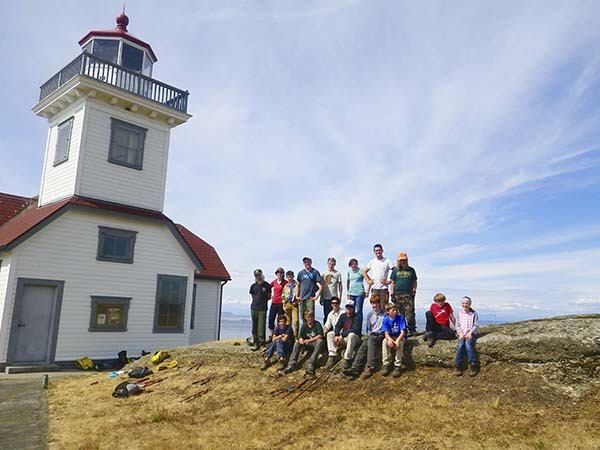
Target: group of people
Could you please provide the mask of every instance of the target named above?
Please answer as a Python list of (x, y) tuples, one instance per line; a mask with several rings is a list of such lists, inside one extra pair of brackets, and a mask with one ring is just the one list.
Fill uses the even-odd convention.
[[(255, 352), (264, 346), (263, 369), (269, 368), (275, 355), (284, 374), (297, 370), (300, 354), (305, 351), (309, 354), (306, 366), (307, 375), (315, 376), (315, 370), (321, 359), (327, 357), (326, 369), (331, 370), (343, 359), (342, 372), (348, 376), (369, 378), (382, 365), (382, 375), (400, 377), (404, 353), (404, 343), (408, 337), (417, 335), (414, 300), (417, 288), (417, 272), (408, 265), (407, 253), (399, 253), (395, 264), (384, 257), (381, 243), (373, 247), (375, 257), (362, 270), (355, 258), (349, 260), (345, 286), (340, 272), (336, 270), (336, 259), (332, 257), (327, 259), (327, 271), (322, 274), (313, 267), (311, 258), (303, 257), (304, 268), (295, 276), (293, 271), (275, 270), (276, 277), (271, 283), (266, 282), (262, 270), (254, 270), (255, 283), (250, 286), (252, 323), (252, 338), (247, 340)], [(477, 314), (471, 307), (471, 299), (464, 296), (458, 318), (443, 294), (436, 294), (426, 316), (426, 330), (422, 337), (431, 348), (438, 339), (458, 339), (455, 361), (455, 374), (463, 374), (463, 357), (467, 358), (470, 376), (477, 375), (478, 369), (475, 347), (479, 327)], [(315, 304), (318, 299), (323, 307), (323, 325), (315, 317)], [(363, 335), (363, 305), (365, 298), (369, 299), (371, 310), (367, 316)], [(269, 337), (266, 337), (267, 309)], [(344, 288), (346, 292), (343, 310)]]

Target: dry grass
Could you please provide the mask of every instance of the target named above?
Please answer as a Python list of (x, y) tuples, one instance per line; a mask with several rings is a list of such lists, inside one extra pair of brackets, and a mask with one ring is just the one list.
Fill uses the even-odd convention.
[[(110, 395), (117, 381), (108, 379), (105, 373), (56, 381), (49, 389), (50, 449), (221, 449), (312, 449), (324, 447), (346, 449), (441, 449), (452, 448), (475, 449), (600, 449), (600, 391), (575, 401), (544, 385), (538, 376), (505, 364), (491, 364), (476, 378), (454, 377), (448, 369), (422, 368), (406, 373), (399, 379), (386, 379), (377, 374), (369, 380), (349, 380), (335, 374), (319, 389), (307, 393), (289, 407), (286, 403), (290, 399), (273, 399), (268, 393), (274, 389), (296, 383), (302, 379), (301, 371), (275, 380), (271, 375), (274, 370), (259, 372), (260, 358), (242, 346), (234, 346), (231, 342), (178, 349), (172, 352), (182, 367), (153, 375), (169, 378), (141, 395), (126, 399), (115, 399)], [(207, 394), (188, 403), (181, 403), (180, 399), (203, 388), (210, 388)], [(205, 386), (191, 386), (191, 382), (209, 376), (216, 377)], [(195, 359), (205, 364), (197, 371), (186, 370)], [(235, 378), (226, 378), (231, 371), (236, 373)]]

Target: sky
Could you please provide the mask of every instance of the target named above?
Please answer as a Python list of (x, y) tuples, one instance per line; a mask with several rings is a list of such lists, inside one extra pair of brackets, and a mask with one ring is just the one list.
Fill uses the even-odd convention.
[[(389, 258), (404, 250), (420, 278), (416, 303), (421, 310), (441, 291), (457, 306), (461, 296), (469, 295), (483, 319), (510, 320), (566, 314), (600, 312), (600, 32), (600, 3), (593, 1), (547, 2), (414, 2), (390, 0), (268, 0), (156, 1), (128, 0), (129, 32), (151, 44), (158, 57), (152, 77), (190, 92), (190, 121), (172, 131), (165, 212), (215, 246), (233, 277), (224, 289), (223, 310), (247, 315), (253, 268), (262, 268), (270, 279), (277, 267), (300, 271), (303, 256), (311, 256), (317, 269), (324, 270), (327, 257), (335, 256), (344, 275), (353, 256), (365, 267), (376, 243), (382, 243)], [(25, 1), (2, 4), (6, 19), (0, 29), (0, 51), (4, 58), (0, 75), (0, 192), (34, 196), (39, 188), (47, 122), (31, 113), (41, 85), (80, 52), (77, 41), (91, 29), (110, 29), (123, 4), (116, 1), (63, 1), (56, 3)]]

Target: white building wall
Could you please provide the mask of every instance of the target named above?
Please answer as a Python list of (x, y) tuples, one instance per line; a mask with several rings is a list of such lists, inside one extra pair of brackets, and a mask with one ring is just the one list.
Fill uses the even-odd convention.
[(218, 336), (219, 309), (221, 292), (220, 281), (216, 280), (196, 280), (196, 302), (194, 322), (194, 329), (190, 329), (190, 344), (196, 344), (201, 342), (217, 340)]
[[(12, 303), (7, 301), (9, 297), (11, 273), (11, 263), (12, 259), (10, 253), (6, 252), (7, 253), (0, 253), (0, 324), (0, 355), (5, 354), (8, 342), (8, 339), (11, 323), (8, 319), (12, 313)], [(0, 362), (5, 361), (0, 356)]]
[[(95, 358), (115, 358), (118, 351), (127, 350), (130, 355), (139, 355), (142, 350), (150, 351), (162, 348), (169, 348), (188, 344), (194, 267), (190, 259), (165, 224), (82, 210), (70, 210), (14, 249), (14, 277), (35, 278), (65, 281), (55, 360), (71, 360), (84, 356)], [(188, 276), (184, 333), (169, 333), (153, 334), (157, 274)], [(127, 332), (90, 332), (91, 296), (108, 296), (131, 297), (127, 328)], [(98, 225), (137, 231), (133, 264), (97, 261)], [(0, 362), (5, 361), (7, 346), (5, 341), (0, 347)], [(15, 294), (13, 285), (8, 297), (13, 303)]]
[[(39, 202), (40, 206), (65, 198), (72, 196), (75, 190), (77, 171), (79, 161), (85, 112), (85, 103), (80, 100), (54, 117), (49, 124), (49, 128), (44, 161), (43, 167), (42, 180), (40, 189)], [(58, 130), (58, 125), (71, 117), (74, 117), (71, 136), (68, 160), (54, 167), (56, 145)]]
[[(84, 150), (76, 194), (95, 198), (159, 211), (163, 211), (170, 131), (168, 127), (123, 109), (88, 100), (86, 111), (86, 129), (83, 141)], [(147, 129), (143, 159), (143, 167), (141, 171), (108, 162), (111, 131), (111, 117), (143, 127)]]

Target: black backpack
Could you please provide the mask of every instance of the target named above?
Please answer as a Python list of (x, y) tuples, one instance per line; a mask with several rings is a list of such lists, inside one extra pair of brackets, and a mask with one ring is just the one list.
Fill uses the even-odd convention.
[(147, 367), (136, 367), (131, 369), (126, 373), (132, 378), (143, 378), (153, 373), (151, 369)]

